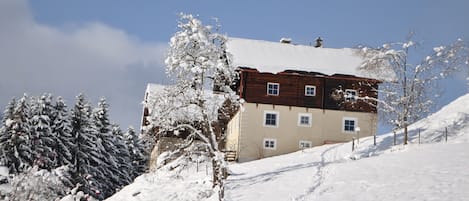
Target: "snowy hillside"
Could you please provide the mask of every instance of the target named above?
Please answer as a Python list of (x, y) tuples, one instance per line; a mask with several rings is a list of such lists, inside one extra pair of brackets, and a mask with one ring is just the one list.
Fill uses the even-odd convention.
[[(330, 200), (467, 200), (469, 196), (469, 171), (469, 120), (469, 94), (459, 98), (436, 113), (410, 126), (410, 144), (406, 146), (401, 145), (393, 146), (393, 133), (378, 136), (377, 146), (373, 146), (373, 137), (361, 139), (357, 149), (352, 153), (351, 143), (337, 144), (318, 147), (281, 156), (268, 158), (252, 162), (230, 165), (231, 176), (227, 179), (226, 200)], [(200, 200), (213, 192), (210, 189), (210, 175), (202, 164), (199, 170), (189, 169), (182, 172), (182, 177), (178, 177), (164, 170), (144, 175), (112, 197), (107, 199), (112, 201), (153, 200)], [(444, 140), (445, 127), (448, 131), (448, 143)], [(402, 134), (398, 133), (397, 143), (402, 144)], [(422, 144), (418, 144), (418, 133), (419, 129)], [(217, 200), (215, 195), (205, 200)]]

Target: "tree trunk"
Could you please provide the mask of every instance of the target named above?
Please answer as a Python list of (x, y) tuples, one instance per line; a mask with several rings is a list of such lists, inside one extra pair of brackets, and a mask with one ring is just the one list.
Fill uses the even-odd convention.
[(224, 200), (224, 182), (226, 173), (226, 169), (220, 165), (217, 160), (213, 157), (212, 158), (212, 165), (213, 173), (212, 171), (213, 181), (213, 186), (211, 187), (215, 188), (217, 185), (219, 188), (219, 193), (218, 191), (220, 201)]

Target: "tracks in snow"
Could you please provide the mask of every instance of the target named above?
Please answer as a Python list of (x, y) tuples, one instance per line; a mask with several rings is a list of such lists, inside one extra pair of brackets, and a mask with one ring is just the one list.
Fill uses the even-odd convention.
[[(303, 194), (292, 199), (292, 200), (296, 201), (300, 201), (307, 200), (306, 197), (309, 195), (313, 194), (317, 189), (322, 184), (325, 179), (326, 172), (325, 169), (329, 164), (336, 162), (337, 154), (337, 148), (342, 144), (338, 144), (326, 149), (322, 154), (321, 152), (321, 159), (320, 164), (314, 169), (316, 169), (315, 174), (313, 178), (314, 182), (311, 187), (308, 188)], [(328, 157), (329, 153), (330, 153), (333, 152), (333, 155)], [(330, 159), (329, 161), (326, 159)]]

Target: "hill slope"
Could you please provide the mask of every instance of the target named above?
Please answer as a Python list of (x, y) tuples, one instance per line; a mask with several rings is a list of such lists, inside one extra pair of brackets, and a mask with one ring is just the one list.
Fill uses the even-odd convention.
[[(377, 146), (373, 146), (373, 138), (363, 138), (353, 153), (351, 150), (351, 143), (337, 144), (317, 147), (294, 153), (245, 163), (229, 165), (232, 174), (227, 180), (226, 200), (361, 200), (463, 200), (469, 197), (469, 174), (466, 170), (469, 164), (469, 93), (454, 101), (434, 114), (410, 126), (410, 145), (406, 146), (401, 145), (393, 146), (393, 133), (378, 136)], [(107, 200), (123, 200), (127, 201), (138, 200), (216, 200), (216, 196), (209, 196), (214, 192), (210, 190), (210, 173), (199, 167), (199, 171), (192, 170), (182, 171), (182, 178), (163, 170), (141, 176), (132, 184)], [(448, 130), (448, 142), (444, 143), (444, 136), (445, 126)], [(420, 130), (422, 144), (418, 144), (418, 130)], [(398, 143), (402, 143), (402, 134), (398, 132)]]

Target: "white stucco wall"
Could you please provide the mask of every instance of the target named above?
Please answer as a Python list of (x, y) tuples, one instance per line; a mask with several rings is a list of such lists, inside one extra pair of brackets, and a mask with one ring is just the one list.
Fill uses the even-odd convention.
[[(357, 137), (357, 132), (343, 132), (343, 125), (344, 117), (356, 120), (357, 126), (361, 129), (359, 133), (360, 137), (371, 136), (376, 132), (376, 127), (377, 115), (372, 113), (339, 111), (337, 110), (327, 110), (266, 104), (244, 103), (242, 108), (230, 122), (228, 126), (228, 134), (226, 148), (229, 150), (236, 150), (238, 153), (238, 161), (243, 162), (281, 154), (289, 153), (300, 150), (299, 141), (310, 141), (313, 146), (323, 145), (326, 142), (339, 142), (350, 141), (353, 137)], [(273, 112), (278, 114), (278, 122), (276, 127), (264, 126), (264, 120), (265, 112)], [(300, 114), (311, 114), (311, 126), (299, 126), (298, 119)], [(277, 146), (273, 149), (264, 149), (264, 139), (270, 139), (275, 140)]]

